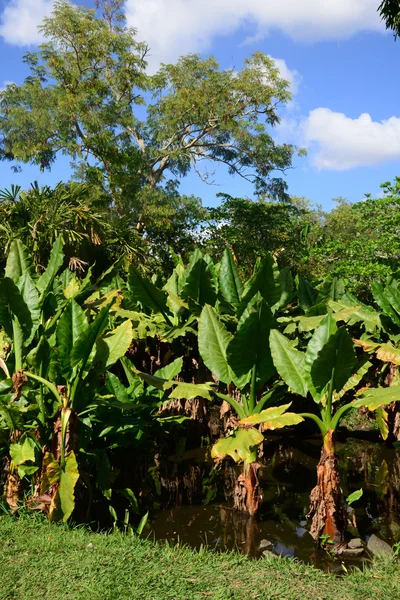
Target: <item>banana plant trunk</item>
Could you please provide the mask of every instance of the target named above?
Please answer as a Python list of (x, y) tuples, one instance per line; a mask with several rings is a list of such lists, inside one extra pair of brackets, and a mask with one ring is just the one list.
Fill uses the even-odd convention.
[(334, 430), (329, 430), (324, 437), (324, 444), (321, 453), (321, 457), (317, 467), (317, 484), (310, 494), (310, 510), (307, 516), (308, 518), (312, 517), (310, 533), (315, 540), (320, 543), (321, 535), (327, 535), (336, 548), (344, 543), (344, 535), (346, 530), (347, 520), (347, 515), (343, 499), (343, 493), (340, 486), (338, 463), (337, 457), (335, 453), (334, 436)]
[[(399, 402), (395, 402), (387, 407), (387, 417), (389, 433), (388, 434), (389, 441), (394, 442), (400, 441), (400, 411)], [(385, 385), (389, 387), (392, 386), (394, 380), (398, 372), (398, 366), (392, 363), (389, 363), (388, 368), (388, 372), (385, 379)]]
[(252, 462), (245, 462), (243, 471), (236, 480), (234, 492), (234, 509), (239, 511), (248, 513), (251, 517), (258, 512), (260, 500), (259, 487), (259, 481), (257, 475), (257, 473), (260, 467), (259, 463), (254, 461)]
[(63, 455), (65, 455), (72, 451), (77, 452), (79, 448), (78, 431), (79, 420), (78, 415), (73, 409), (62, 409), (62, 413), (65, 412), (66, 414), (67, 423), (65, 435), (65, 439), (63, 441), (62, 428), (62, 414), (60, 414), (54, 424), (52, 444), (51, 450), (55, 458), (59, 461)]
[(5, 475), (4, 497), (11, 510), (14, 512), (18, 510), (18, 503), (21, 495), (22, 487), (22, 482), (16, 470), (12, 471), (11, 466), (11, 460), (8, 456), (5, 460), (5, 463), (3, 471)]
[[(5, 480), (4, 493), (5, 491), (4, 497), (11, 510), (15, 512), (18, 510), (18, 505), (22, 492), (22, 481), (16, 469), (12, 467), (12, 462), (10, 457), (6, 457), (3, 470)], [(10, 434), (10, 443), (17, 443), (21, 436), (21, 431), (15, 431)]]

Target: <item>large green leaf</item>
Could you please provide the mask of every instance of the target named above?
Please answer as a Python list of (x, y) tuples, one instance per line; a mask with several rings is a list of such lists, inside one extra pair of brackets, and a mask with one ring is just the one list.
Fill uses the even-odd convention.
[(322, 394), (333, 377), (333, 390), (339, 392), (350, 378), (356, 366), (357, 362), (352, 339), (345, 328), (339, 328), (328, 340), (319, 353), (317, 358), (313, 363), (311, 367), (311, 379), (314, 387), (318, 394)]
[(232, 337), (220, 320), (214, 308), (206, 304), (202, 311), (199, 320), (198, 343), (201, 356), (205, 364), (219, 380), (225, 383), (230, 383), (232, 380), (232, 374), (227, 359), (227, 347)]
[(356, 399), (350, 404), (355, 408), (366, 407), (368, 410), (373, 411), (380, 407), (400, 400), (400, 386), (393, 386), (385, 388), (369, 388), (358, 393)]
[(379, 406), (375, 411), (375, 417), (383, 440), (387, 440), (389, 433), (388, 419), (388, 415), (387, 411), (382, 407), (384, 406)]
[(114, 394), (118, 402), (122, 404), (127, 404), (131, 402), (128, 392), (127, 388), (123, 385), (118, 377), (107, 370), (106, 375), (106, 381), (107, 389), (113, 394)]
[(153, 387), (159, 390), (164, 390), (167, 383), (173, 384), (176, 383), (175, 381), (169, 382), (165, 379), (137, 370), (132, 363), (128, 365), (126, 361), (124, 364), (139, 377), (148, 384)]
[(182, 298), (186, 300), (190, 299), (200, 306), (207, 304), (214, 306), (216, 301), (217, 293), (213, 274), (209, 265), (203, 257), (199, 257), (192, 265), (188, 266), (187, 272), (185, 275), (185, 283), (181, 293)]
[[(311, 371), (315, 362), (317, 359), (319, 354), (331, 336), (337, 332), (337, 328), (335, 320), (332, 314), (328, 313), (322, 320), (318, 327), (315, 330), (313, 335), (308, 344), (305, 356), (305, 376), (308, 388), (316, 402), (320, 401), (322, 393), (316, 389), (315, 385), (311, 376)], [(329, 378), (330, 378), (332, 371), (330, 371)]]
[(179, 283), (179, 276), (175, 269), (170, 277), (167, 281), (163, 288), (168, 294), (167, 302), (168, 306), (174, 314), (179, 315), (189, 308), (188, 304), (179, 296), (180, 292)]
[(288, 339), (277, 330), (273, 328), (270, 333), (270, 344), (271, 352), (274, 364), (279, 374), (283, 380), (293, 391), (302, 396), (306, 396), (308, 390), (305, 375), (305, 354), (291, 347)]
[(50, 520), (55, 521), (62, 520), (66, 522), (74, 510), (75, 504), (74, 490), (79, 477), (78, 465), (73, 451), (66, 456), (63, 468), (51, 453), (46, 453), (43, 459), (43, 472), (41, 484), (41, 494), (44, 494), (52, 486), (58, 483), (58, 488), (50, 506), (49, 514)]
[(29, 337), (25, 342), (25, 345), (29, 345), (33, 338), (40, 324), (41, 313), (39, 293), (29, 273), (24, 273), (20, 278), (17, 285), (24, 301), (30, 313), (32, 325)]
[(243, 285), (239, 275), (237, 269), (233, 256), (228, 247), (224, 251), (220, 266), (219, 275), (219, 285), (221, 293), (224, 299), (233, 306), (236, 307), (239, 305), (241, 298), (243, 289)]
[[(240, 380), (242, 378), (245, 385), (248, 381), (247, 376), (254, 366), (256, 366), (257, 382), (257, 387), (260, 388), (274, 374), (275, 370), (269, 346), (269, 335), (272, 323), (272, 314), (270, 308), (260, 294), (257, 294), (251, 301), (243, 313), (239, 321), (236, 333), (230, 342), (227, 348), (227, 354), (228, 362), (236, 378)], [(237, 387), (242, 387), (239, 383)]]
[(85, 334), (89, 327), (87, 319), (84, 312), (75, 300), (71, 300), (68, 304), (58, 323), (56, 331), (57, 350), (59, 362), (61, 367), (61, 371), (64, 377), (69, 377), (71, 368), (71, 352), (78, 339)]
[(25, 425), (22, 412), (21, 412), (20, 408), (10, 403), (11, 398), (10, 394), (0, 394), (0, 416), (3, 420), (6, 427), (11, 431), (22, 430)]
[(41, 335), (39, 341), (36, 346), (34, 346), (26, 356), (26, 361), (29, 366), (33, 368), (29, 369), (37, 372), (37, 374), (42, 374), (42, 375), (46, 373), (49, 366), (52, 353), (47, 337), (45, 335)]
[(132, 321), (127, 320), (100, 339), (97, 340), (97, 350), (96, 359), (100, 360), (103, 364), (105, 358), (105, 366), (108, 367), (114, 364), (125, 355), (131, 344), (133, 335)]
[(173, 386), (174, 388), (169, 395), (169, 398), (186, 399), (191, 400), (197, 397), (201, 397), (206, 399), (211, 400), (212, 383), (194, 384), (183, 382), (170, 381), (165, 383), (164, 388), (166, 390)]
[(281, 289), (282, 289), (281, 296), (279, 300), (273, 307), (274, 313), (277, 309), (286, 307), (289, 304), (293, 297), (293, 278), (289, 267), (286, 267), (280, 271)]
[[(298, 322), (298, 327), (300, 332), (306, 332), (315, 330), (321, 323), (325, 317), (326, 313), (322, 315), (310, 316), (304, 316), (297, 318)], [(353, 315), (357, 315), (358, 309), (361, 307), (353, 306), (346, 308), (338, 309), (337, 308), (338, 312), (333, 312), (332, 315), (336, 323), (340, 321), (350, 322)], [(333, 303), (338, 307), (340, 303), (331, 301), (328, 303), (331, 308)]]
[(219, 439), (213, 447), (211, 451), (211, 455), (213, 458), (221, 460), (227, 456), (231, 456), (235, 462), (248, 461), (255, 460), (255, 452), (258, 445), (263, 441), (264, 437), (259, 431), (253, 428), (247, 429), (240, 429), (235, 430), (232, 434), (227, 437)]
[(358, 364), (354, 373), (350, 377), (343, 387), (339, 392), (334, 393), (333, 397), (333, 401), (337, 401), (344, 396), (344, 394), (357, 386), (362, 380), (368, 371), (372, 366), (372, 362), (369, 362), (367, 358), (363, 358)]
[[(375, 332), (376, 330), (381, 328), (381, 323), (380, 314), (370, 306), (364, 304), (358, 299), (350, 293), (346, 293), (340, 300), (336, 301), (330, 300), (328, 304), (338, 316), (343, 316), (343, 320), (347, 322), (350, 326), (360, 322), (368, 332)], [(346, 314), (346, 310), (350, 311)], [(340, 318), (336, 318), (337, 322)]]
[(114, 299), (103, 307), (95, 319), (84, 332), (80, 334), (73, 347), (71, 353), (71, 368), (81, 363), (81, 368), (85, 369), (93, 350), (97, 340), (101, 335), (108, 324), (109, 312), (114, 301)]
[(398, 313), (392, 307), (388, 297), (386, 291), (381, 283), (377, 281), (372, 281), (372, 291), (375, 301), (381, 309), (383, 313), (389, 316), (396, 325), (400, 326), (400, 317)]
[(75, 499), (74, 492), (75, 486), (79, 478), (79, 473), (77, 461), (73, 451), (66, 456), (65, 465), (61, 470), (59, 486), (57, 493), (59, 500), (56, 498), (56, 506), (58, 503), (63, 522), (66, 522), (74, 510), (75, 504)]
[(282, 428), (286, 426), (294, 426), (305, 420), (301, 416), (295, 413), (286, 412), (291, 405), (291, 403), (275, 407), (271, 407), (264, 410), (257, 414), (252, 415), (241, 420), (239, 425), (252, 425), (263, 424), (264, 430), (273, 430)]
[(345, 292), (345, 288), (343, 280), (335, 276), (328, 275), (319, 287), (318, 295), (316, 303), (318, 304), (332, 300), (336, 301), (341, 299)]
[(21, 442), (12, 444), (11, 443), (9, 449), (11, 458), (14, 465), (18, 467), (28, 461), (35, 462), (35, 455), (36, 445), (34, 441), (30, 437), (26, 437), (21, 444)]
[(181, 263), (176, 266), (174, 271), (178, 274), (178, 293), (179, 296), (186, 283), (186, 280), (192, 269), (194, 264), (204, 256), (198, 247), (197, 246), (192, 253), (185, 269)]
[(157, 377), (162, 378), (166, 380), (171, 380), (175, 378), (182, 371), (183, 361), (183, 357), (179, 357), (167, 365), (155, 371), (154, 375)]
[(129, 272), (129, 288), (131, 297), (134, 302), (140, 304), (143, 308), (147, 308), (157, 313), (161, 313), (170, 324), (168, 315), (167, 298), (167, 294), (163, 291), (159, 289), (148, 279), (141, 276), (135, 268), (132, 265)]
[(33, 278), (35, 278), (36, 274), (31, 254), (24, 244), (19, 240), (14, 240), (11, 244), (8, 255), (5, 271), (5, 276), (10, 278), (14, 283), (18, 283), (21, 276), (28, 273)]
[(9, 336), (13, 337), (12, 326), (10, 316), (17, 319), (25, 340), (28, 339), (31, 333), (33, 324), (31, 314), (27, 305), (19, 289), (12, 279), (6, 277), (0, 281), (0, 304), (8, 307), (8, 314), (5, 310), (0, 311), (0, 317), (2, 321), (0, 323), (4, 328)]
[(38, 279), (36, 283), (37, 288), (40, 292), (43, 300), (48, 292), (57, 274), (63, 263), (64, 258), (63, 247), (61, 237), (58, 237), (53, 246), (50, 255), (49, 261), (47, 266), (44, 272)]
[(241, 312), (245, 309), (248, 303), (254, 296), (258, 291), (271, 307), (280, 302), (282, 291), (282, 285), (280, 273), (276, 262), (270, 253), (262, 261), (257, 271), (245, 285), (240, 306), (241, 308)]
[(298, 287), (297, 285), (299, 303), (303, 311), (306, 312), (315, 305), (318, 295), (318, 291), (313, 288), (305, 278), (300, 277), (298, 281)]
[(400, 315), (400, 290), (390, 285), (385, 288), (385, 294), (391, 305), (398, 315)]

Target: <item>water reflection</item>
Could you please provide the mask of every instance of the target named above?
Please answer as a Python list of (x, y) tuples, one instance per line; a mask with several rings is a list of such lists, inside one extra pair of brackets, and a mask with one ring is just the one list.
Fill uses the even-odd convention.
[[(320, 441), (318, 437), (300, 441), (286, 436), (271, 435), (267, 440), (264, 453), (265, 461), (258, 474), (262, 491), (261, 510), (257, 518), (251, 518), (232, 510), (229, 505), (231, 489), (229, 482), (236, 478), (235, 468), (226, 462), (219, 476), (218, 503), (206, 506), (184, 506), (161, 511), (152, 522), (152, 530), (155, 538), (197, 547), (204, 545), (223, 551), (235, 549), (256, 558), (269, 551), (283, 556), (295, 557), (323, 568), (334, 568), (334, 561), (325, 551), (316, 549), (315, 543), (308, 532), (309, 523), (305, 517), (309, 508), (309, 494), (316, 482), (316, 468), (320, 453)], [(350, 536), (359, 536), (365, 541), (373, 532), (391, 545), (400, 539), (400, 454), (381, 442), (351, 438), (337, 443), (342, 488), (345, 496), (363, 487), (364, 493), (362, 499), (355, 504), (352, 518), (354, 527), (350, 529)]]

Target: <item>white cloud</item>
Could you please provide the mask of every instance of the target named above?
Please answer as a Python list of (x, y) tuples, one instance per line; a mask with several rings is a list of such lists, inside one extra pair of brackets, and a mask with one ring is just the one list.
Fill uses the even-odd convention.
[(344, 39), (361, 30), (383, 30), (377, 11), (377, 0), (245, 0), (166, 0), (126, 0), (126, 11), (129, 24), (139, 30), (139, 38), (148, 42), (152, 52), (152, 60), (156, 63), (173, 61), (184, 53), (208, 50), (214, 37), (230, 34), (244, 25), (249, 36), (244, 42), (250, 43), (257, 41), (273, 29), (278, 29), (294, 39), (309, 42), (330, 39)]
[[(244, 43), (254, 44), (264, 37), (273, 29), (278, 29), (296, 40), (311, 42), (327, 39), (342, 39), (362, 30), (384, 30), (377, 13), (377, 0), (245, 0), (161, 0), (126, 0), (126, 13), (129, 24), (138, 29), (139, 37), (149, 43), (152, 55), (149, 61), (155, 65), (176, 60), (180, 55), (190, 52), (207, 51), (216, 36), (225, 36), (245, 26)], [(8, 43), (23, 46), (42, 42), (41, 37), (37, 29), (44, 17), (50, 14), (54, 0), (8, 0), (1, 16), (0, 34)]]
[(19, 46), (27, 46), (33, 44), (38, 44), (42, 42), (42, 37), (37, 28), (42, 22), (45, 17), (50, 15), (53, 5), (53, 0), (11, 0), (6, 6), (1, 16), (0, 31), (0, 35), (7, 43)]
[(394, 116), (380, 122), (373, 121), (370, 115), (365, 113), (354, 120), (341, 113), (334, 112), (326, 108), (317, 108), (311, 112), (301, 126), (303, 137), (303, 143), (311, 150), (310, 155), (312, 164), (320, 169), (343, 170), (363, 166), (374, 166), (388, 161), (400, 159), (400, 119)]
[(301, 76), (298, 71), (289, 68), (285, 60), (284, 59), (271, 57), (274, 61), (279, 71), (282, 78), (290, 82), (290, 86), (292, 94), (294, 95), (297, 93), (301, 80)]

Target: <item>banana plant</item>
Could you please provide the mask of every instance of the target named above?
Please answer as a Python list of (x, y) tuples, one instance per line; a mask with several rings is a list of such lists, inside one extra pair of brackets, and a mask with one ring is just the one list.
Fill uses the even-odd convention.
[(358, 362), (352, 339), (345, 327), (338, 327), (332, 314), (328, 313), (315, 330), (308, 344), (305, 352), (297, 350), (288, 338), (275, 329), (270, 332), (270, 345), (273, 362), (279, 374), (292, 393), (305, 397), (310, 394), (317, 408), (317, 413), (300, 413), (303, 418), (312, 420), (319, 428), (323, 441), (320, 461), (317, 468), (317, 485), (311, 493), (311, 504), (309, 516), (313, 516), (310, 533), (318, 542), (321, 535), (328, 535), (336, 545), (342, 544), (346, 525), (346, 519), (335, 451), (335, 433), (343, 417), (349, 410), (365, 407), (369, 410), (374, 411), (399, 398), (392, 390), (388, 391), (384, 388), (362, 388), (358, 391), (354, 392), (368, 373), (371, 363), (364, 358)]
[[(79, 414), (93, 395), (96, 376), (110, 367), (124, 355), (132, 340), (132, 325), (128, 319), (115, 328), (110, 327), (110, 310), (119, 293), (114, 292), (87, 304), (85, 311), (75, 299), (90, 292), (90, 280), (84, 279), (80, 284), (74, 277), (56, 276), (63, 263), (62, 245), (59, 240), (55, 243), (46, 269), (40, 276), (36, 271), (27, 250), (18, 239), (11, 246), (4, 277), (0, 282), (0, 295), (1, 299), (0, 322), (9, 341), (9, 351), (2, 365), (5, 378), (1, 383), (2, 389), (0, 412), (4, 427), (9, 429), (11, 460), (5, 494), (13, 508), (17, 505), (18, 487), (15, 477), (36, 473), (35, 497), (43, 505), (50, 504), (49, 513), (52, 519), (68, 519), (74, 507), (74, 489), (79, 476), (76, 453), (80, 449), (77, 433)], [(62, 299), (56, 289), (66, 284)], [(32, 458), (34, 452), (36, 465)]]
[[(42, 436), (46, 427), (45, 389), (58, 403), (60, 398), (56, 387), (44, 378), (45, 363), (44, 356), (47, 342), (45, 332), (48, 308), (47, 301), (57, 274), (63, 263), (62, 242), (58, 239), (54, 244), (47, 267), (41, 275), (37, 273), (30, 255), (19, 239), (12, 242), (6, 264), (5, 275), (0, 281), (0, 325), (2, 329), (3, 347), (3, 357), (0, 364), (4, 378), (1, 382), (2, 391), (0, 403), (0, 428), (8, 432), (9, 450), (11, 457), (8, 467), (6, 490), (6, 498), (12, 508), (16, 508), (21, 481), (20, 477), (35, 473), (37, 467), (33, 463), (39, 452), (39, 446), (35, 434), (36, 428)], [(32, 388), (32, 384), (41, 384), (25, 395), (21, 389), (29, 384)]]
[[(257, 449), (265, 437), (252, 424), (262, 424), (262, 430), (275, 429), (300, 423), (304, 418), (287, 411), (291, 404), (277, 407), (266, 407), (270, 403), (276, 401), (283, 392), (282, 386), (271, 384), (266, 391), (265, 386), (273, 377), (276, 372), (269, 349), (269, 335), (274, 323), (272, 311), (259, 291), (258, 292), (248, 300), (246, 307), (242, 310), (236, 331), (232, 336), (213, 307), (206, 305), (200, 314), (198, 339), (200, 354), (205, 364), (219, 381), (233, 391), (231, 395), (215, 391), (217, 397), (229, 404), (235, 415), (237, 426), (227, 437), (219, 439), (213, 447), (211, 453), (213, 458), (219, 463), (228, 455), (236, 462), (243, 463), (243, 471), (237, 479), (235, 494), (235, 508), (253, 515), (258, 511), (260, 499), (258, 477)], [(256, 289), (249, 286), (252, 291)]]
[[(400, 280), (393, 278), (385, 285), (375, 280), (372, 285), (373, 297), (379, 309), (380, 328), (369, 335), (361, 336), (354, 342), (368, 354), (380, 361), (379, 378), (382, 384), (389, 387), (399, 385), (400, 345)], [(377, 420), (383, 439), (389, 438), (395, 442), (400, 441), (400, 430), (399, 407), (398, 403), (394, 403), (386, 408), (381, 408), (376, 411)]]

